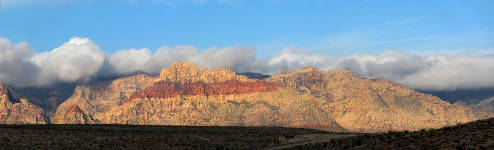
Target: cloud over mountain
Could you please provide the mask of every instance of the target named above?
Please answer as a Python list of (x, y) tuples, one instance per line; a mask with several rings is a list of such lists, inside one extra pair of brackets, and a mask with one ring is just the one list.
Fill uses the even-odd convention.
[(203, 67), (211, 68), (230, 67), (235, 69), (238, 71), (249, 71), (256, 61), (256, 55), (255, 48), (250, 48), (238, 46), (234, 47), (228, 47), (220, 49), (214, 47), (203, 50), (199, 50), (193, 46), (178, 46), (172, 47), (164, 46), (157, 49), (153, 54), (147, 49), (142, 49), (138, 50), (134, 49), (125, 50), (121, 50), (115, 53), (110, 56), (110, 62), (116, 71), (117, 74), (125, 74), (137, 71), (142, 71), (154, 74), (159, 73), (160, 69), (168, 66), (180, 60), (196, 63)]
[(29, 60), (29, 59), (35, 54), (28, 49), (28, 43), (24, 42), (16, 44), (11, 43), (10, 40), (4, 38), (0, 38), (0, 82), (5, 82), (3, 83), (20, 86), (25, 86), (33, 84), (35, 80), (36, 75), (39, 73), (40, 69)]
[(292, 47), (287, 47), (278, 54), (258, 61), (255, 48), (238, 46), (221, 48), (212, 47), (204, 50), (200, 50), (193, 46), (177, 46), (173, 47), (165, 46), (159, 48), (153, 52), (146, 48), (120, 50), (112, 54), (105, 54), (96, 43), (86, 38), (74, 37), (59, 47), (47, 52), (36, 54), (30, 51), (26, 42), (15, 44), (4, 38), (0, 38), (0, 81), (15, 86), (38, 86), (47, 85), (58, 82), (73, 82), (90, 79), (102, 75), (125, 75), (140, 71), (153, 74), (159, 73), (160, 69), (168, 66), (179, 60), (192, 62), (211, 69), (223, 67), (229, 67), (239, 72), (251, 71), (272, 74), (280, 71), (296, 69), (306, 66), (312, 66), (326, 70), (342, 68), (347, 68), (363, 77), (374, 78), (383, 77), (390, 80), (404, 84), (412, 88), (432, 90), (446, 90), (494, 87), (494, 78), (490, 77), (494, 74), (494, 55), (478, 56), (472, 56), (465, 54), (451, 56), (439, 55), (420, 56), (407, 54), (397, 51), (387, 51), (377, 55), (361, 54), (355, 54), (344, 57), (325, 56), (314, 54), (309, 50)]
[(38, 84), (42, 85), (47, 84), (58, 81), (72, 82), (80, 80), (88, 80), (98, 72), (102, 65), (105, 59), (105, 55), (98, 46), (92, 41), (86, 38), (81, 38), (75, 37), (70, 40), (59, 47), (51, 51), (42, 53), (37, 55), (32, 58), (32, 62), (38, 66), (41, 70), (39, 77)]
[(433, 55), (429, 56), (408, 55), (398, 51), (387, 51), (377, 55), (372, 55), (354, 54), (346, 57), (336, 58), (284, 50), (281, 54), (269, 59), (265, 70), (272, 70), (276, 71), (288, 69), (293, 69), (309, 65), (320, 68), (324, 70), (330, 70), (340, 68), (346, 68), (364, 77), (375, 78), (381, 77), (404, 84), (412, 88), (431, 90), (446, 90), (494, 87), (494, 78), (490, 78), (494, 73), (494, 56), (472, 56), (465, 54), (450, 56)]
[(73, 82), (81, 80), (88, 80), (94, 76), (101, 67), (105, 59), (105, 55), (94, 42), (86, 38), (73, 38), (59, 47), (47, 52), (36, 54), (29, 50), (27, 43), (12, 44), (9, 40), (0, 37), (0, 81), (8, 84), (20, 87), (27, 86), (40, 86), (49, 85), (56, 82)]
[(143, 68), (145, 68), (146, 63), (151, 57), (151, 52), (149, 49), (145, 48), (143, 49), (136, 49), (120, 50), (113, 54), (113, 55), (109, 56), (109, 62), (114, 69), (116, 74), (127, 74), (132, 73), (138, 71), (144, 71)]

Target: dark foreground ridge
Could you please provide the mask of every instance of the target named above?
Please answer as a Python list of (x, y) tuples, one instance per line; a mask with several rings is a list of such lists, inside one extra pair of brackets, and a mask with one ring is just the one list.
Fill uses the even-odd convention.
[(330, 132), (308, 129), (275, 127), (232, 127), (204, 126), (200, 127), (194, 126), (151, 126), (129, 125), (55, 125), (0, 125), (0, 145), (1, 149), (259, 149), (275, 145), (282, 144), (280, 139), (284, 137), (294, 137), (298, 135), (313, 134), (333, 134)]
[(248, 127), (222, 126), (155, 126), (133, 125), (60, 125), (53, 124), (47, 125), (0, 125), (0, 148), (5, 149), (281, 149), (389, 149), (494, 149), (494, 118), (432, 130), (411, 131), (367, 134), (345, 133), (335, 133), (310, 129), (275, 127)]
[(484, 120), (476, 121), (460, 125), (433, 130), (424, 130), (412, 132), (395, 132), (376, 134), (366, 134), (345, 138), (334, 139), (328, 142), (314, 143), (296, 146), (288, 149), (324, 149), (328, 150), (333, 149), (407, 149), (494, 149), (494, 118)]

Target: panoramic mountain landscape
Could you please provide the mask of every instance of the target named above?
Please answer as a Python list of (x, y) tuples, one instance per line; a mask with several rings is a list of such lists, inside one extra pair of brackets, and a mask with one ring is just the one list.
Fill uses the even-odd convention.
[(140, 74), (103, 81), (93, 81), (79, 84), (75, 87), (71, 96), (58, 105), (52, 114), (48, 107), (40, 107), (33, 104), (27, 99), (18, 97), (12, 89), (2, 86), (2, 115), (0, 119), (7, 124), (118, 124), (147, 125), (213, 126), (271, 126), (305, 128), (339, 132), (360, 132), (413, 131), (423, 129), (438, 128), (494, 117), (493, 113), (473, 110), (465, 106), (451, 104), (432, 95), (418, 92), (402, 85), (381, 78), (377, 79), (364, 79), (348, 70), (344, 69), (325, 71), (312, 67), (305, 67), (300, 69), (280, 72), (261, 80), (237, 74), (230, 68), (221, 68), (210, 70), (188, 62), (178, 61), (167, 68), (163, 68), (159, 75)]
[[(387, 148), (407, 147), (412, 149), (437, 148), (466, 148), (478, 147), (485, 148), (494, 146), (494, 139), (484, 138), (493, 133), (491, 127), (492, 119), (456, 126), (460, 124), (494, 117), (492, 113), (446, 102), (437, 97), (410, 89), (400, 84), (382, 79), (364, 79), (346, 69), (324, 71), (310, 67), (276, 73), (261, 80), (250, 76), (238, 75), (230, 68), (220, 68), (213, 70), (199, 68), (196, 64), (179, 61), (167, 68), (163, 68), (159, 75), (139, 74), (108, 80), (82, 83), (74, 87), (72, 95), (65, 100), (56, 108), (54, 113), (49, 113), (49, 107), (40, 107), (33, 104), (27, 99), (18, 96), (12, 89), (1, 84), (1, 114), (0, 119), (2, 124), (109, 124), (132, 125), (165, 125), (173, 127), (147, 126), (122, 126), (114, 125), (92, 126), (63, 125), (39, 126), (28, 125), (4, 126), (0, 127), (6, 134), (1, 134), (3, 141), (11, 144), (0, 144), (4, 147), (16, 148), (43, 147), (55, 137), (64, 144), (48, 143), (52, 148), (72, 149), (84, 147), (88, 149), (129, 148), (134, 149), (137, 143), (155, 143), (144, 147), (155, 149), (159, 148), (180, 149), (254, 149), (265, 148), (320, 149)], [(28, 143), (10, 143), (24, 138), (39, 139)], [(457, 141), (445, 140), (449, 135), (458, 136)], [(258, 137), (251, 139), (241, 139), (249, 135)], [(228, 138), (236, 139), (233, 143), (226, 142)], [(429, 142), (443, 139), (441, 144)], [(82, 138), (99, 137), (90, 141)], [(238, 136), (227, 136), (235, 132)], [(308, 128), (317, 130), (298, 129), (294, 128)], [(381, 134), (360, 134), (376, 132)], [(9, 138), (10, 134), (19, 136)], [(35, 134), (44, 136), (34, 138)], [(381, 132), (395, 131), (385, 134)], [(217, 144), (210, 145), (213, 140)], [(159, 136), (165, 133), (169, 136)], [(128, 136), (123, 139), (120, 135)], [(488, 99), (481, 102), (488, 103)]]
[(485, 0), (467, 1), (424, 1), (356, 0), (350, 1), (328, 0), (72, 0), (0, 0), (0, 149), (253, 149), (271, 150), (284, 149), (494, 149), (494, 53), (494, 1)]

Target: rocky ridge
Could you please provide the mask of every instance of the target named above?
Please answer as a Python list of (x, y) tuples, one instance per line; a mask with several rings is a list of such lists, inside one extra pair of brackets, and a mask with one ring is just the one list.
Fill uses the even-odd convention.
[(395, 83), (382, 79), (364, 79), (359, 77), (347, 69), (343, 69), (330, 71), (324, 71), (311, 67), (306, 67), (299, 70), (280, 72), (267, 79), (267, 81), (279, 81), (284, 87), (297, 90), (301, 94), (307, 94), (312, 95), (325, 101), (320, 107), (332, 115), (338, 124), (344, 128), (351, 131), (366, 132), (372, 132), (394, 130), (416, 130), (426, 128), (436, 128), (468, 122), (492, 116), (492, 114), (481, 114), (474, 112), (466, 107), (451, 104), (431, 95), (418, 92), (407, 88), (401, 84)]
[(48, 123), (48, 119), (46, 116), (44, 111), (40, 108), (31, 103), (26, 99), (20, 98), (14, 93), (12, 89), (8, 87), (1, 83), (0, 84), (0, 124), (44, 124)]
[(489, 97), (491, 98), (487, 98), (477, 103), (468, 103), (461, 101), (456, 102), (455, 104), (469, 107), (470, 108), (477, 111), (482, 111), (494, 113), (494, 97)]
[(110, 81), (90, 83), (78, 85), (74, 90), (74, 93), (68, 99), (58, 106), (54, 116), (51, 116), (52, 120), (51, 123), (60, 124), (76, 124), (99, 123), (99, 118), (106, 113), (112, 107), (120, 105), (128, 99), (132, 93), (140, 91), (146, 88), (159, 79), (159, 77), (142, 74), (131, 76)]
[(194, 64), (179, 61), (168, 68), (163, 68), (159, 76), (151, 76), (143, 74), (122, 78), (108, 82), (79, 85), (72, 96), (58, 107), (52, 123), (85, 123), (130, 124), (176, 125), (251, 126), (274, 126), (301, 127), (337, 131), (375, 132), (393, 130), (416, 130), (426, 128), (435, 128), (462, 123), (493, 116), (489, 113), (474, 112), (466, 107), (451, 104), (431, 95), (425, 94), (409, 89), (402, 85), (382, 79), (363, 79), (345, 69), (329, 71), (324, 71), (311, 67), (307, 67), (297, 70), (281, 72), (262, 80), (248, 78), (242, 75), (238, 75), (230, 69), (224, 68), (213, 70), (201, 68)]
[(196, 64), (180, 61), (179, 61), (173, 64), (168, 68), (163, 68), (160, 73), (160, 79), (164, 81), (172, 82), (185, 83), (192, 83), (196, 82), (201, 81), (208, 84), (211, 83), (219, 83), (224, 82), (230, 80), (236, 80), (241, 82), (256, 81), (245, 76), (241, 75), (237, 75), (232, 69), (228, 68), (219, 68), (211, 71), (206, 68), (199, 68)]

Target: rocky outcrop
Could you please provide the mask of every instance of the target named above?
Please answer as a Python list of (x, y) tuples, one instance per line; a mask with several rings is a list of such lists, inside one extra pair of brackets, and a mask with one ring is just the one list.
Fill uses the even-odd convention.
[(392, 130), (415, 130), (427, 128), (435, 128), (462, 123), (493, 116), (489, 113), (482, 116), (466, 107), (450, 104), (436, 97), (409, 89), (402, 85), (382, 79), (362, 79), (348, 70), (323, 71), (312, 67), (308, 67), (297, 70), (281, 72), (263, 80), (250, 79), (242, 75), (238, 75), (230, 69), (223, 68), (214, 70), (209, 70), (190, 63), (178, 62), (162, 70), (160, 76), (138, 75), (123, 78), (103, 83), (92, 83), (78, 86), (71, 97), (57, 108), (53, 123), (90, 123), (123, 124), (170, 125), (223, 126), (271, 126), (302, 127), (335, 131), (378, 132)]
[(237, 75), (231, 68), (219, 68), (215, 70), (211, 71), (206, 68), (200, 68), (195, 64), (190, 63), (181, 61), (179, 61), (173, 64), (168, 68), (163, 68), (160, 73), (160, 79), (166, 81), (170, 82), (189, 83), (193, 83), (201, 81), (205, 83), (217, 83), (224, 82), (230, 80), (235, 80), (243, 82), (255, 81), (246, 77), (247, 76)]
[[(159, 80), (158, 77), (141, 74), (118, 79), (111, 81), (89, 83), (77, 86), (74, 90), (74, 92), (70, 98), (58, 106), (54, 116), (51, 117), (52, 123), (58, 124), (75, 123), (98, 123), (98, 118), (103, 114), (107, 113), (110, 108), (120, 105), (129, 98), (132, 93), (141, 91), (155, 82)], [(71, 111), (76, 110), (78, 111)]]
[(339, 131), (347, 131), (342, 128), (333, 120), (331, 115), (319, 108), (321, 101), (316, 98), (306, 95), (293, 94), (294, 91), (281, 89), (273, 92), (260, 92), (247, 94), (231, 95), (217, 95), (207, 96), (203, 95), (185, 96), (178, 96), (170, 98), (152, 98), (142, 97), (134, 100), (121, 106), (113, 108), (107, 116), (102, 118), (101, 122), (115, 124), (147, 124), (158, 125), (162, 124), (173, 125), (219, 126), (278, 126), (303, 127), (316, 126), (326, 130)]
[(5, 86), (4, 84), (0, 83), (0, 124), (45, 124), (49, 122), (43, 110), (29, 102), (27, 99), (21, 98), (15, 94), (11, 88)]
[(228, 80), (223, 82), (217, 83), (212, 83), (208, 84), (201, 81), (196, 82), (192, 83), (182, 83), (166, 81), (159, 81), (155, 83), (151, 86), (142, 91), (135, 92), (129, 97), (128, 101), (131, 101), (132, 99), (144, 97), (149, 98), (170, 98), (178, 96), (199, 95), (211, 96), (216, 95), (248, 94), (252, 93), (261, 92), (271, 92), (277, 90), (280, 86), (280, 84), (276, 82), (272, 83), (260, 81), (248, 82), (243, 82), (236, 80)]
[(345, 69), (329, 71), (322, 71), (316, 68), (308, 67), (299, 70), (282, 72), (274, 75), (266, 81), (278, 81), (285, 87), (297, 90), (301, 94), (309, 94), (326, 101), (321, 107), (335, 117), (336, 122), (344, 128), (353, 131), (359, 131), (368, 132), (394, 130), (414, 130), (428, 128), (435, 128), (473, 121), (481, 118), (474, 112), (466, 107), (450, 104), (434, 96), (418, 92), (407, 88), (401, 84), (395, 83), (382, 79), (364, 79)]

